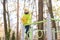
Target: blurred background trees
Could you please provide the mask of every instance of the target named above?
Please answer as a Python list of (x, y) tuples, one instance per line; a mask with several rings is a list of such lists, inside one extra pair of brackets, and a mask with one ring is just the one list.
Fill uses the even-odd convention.
[[(48, 18), (50, 19), (50, 18), (56, 18), (56, 19), (60, 18), (60, 5), (59, 4), (60, 4), (60, 1), (59, 0), (39, 0), (37, 1), (37, 0), (0, 0), (0, 36), (2, 39), (5, 39), (5, 40), (15, 40), (16, 39), (16, 40), (19, 40), (20, 39), (21, 35), (18, 34), (22, 32), (21, 28), (22, 29), (22, 24), (20, 19), (22, 16), (24, 12), (24, 9), (25, 7), (29, 8), (30, 11), (32, 11), (32, 22), (35, 22), (35, 21), (43, 21), (43, 20), (47, 20)], [(33, 27), (32, 27), (34, 31), (33, 32), (34, 35), (33, 35), (33, 40), (35, 36), (37, 37), (36, 35), (40, 36), (41, 35), (41, 32), (38, 32), (38, 34), (37, 33), (36, 30), (34, 30), (34, 29), (38, 29), (38, 30), (46, 30), (46, 29), (48, 30), (51, 31), (51, 30), (55, 30), (55, 31), (60, 30), (60, 22), (59, 21), (55, 21), (54, 20), (52, 21), (50, 20), (50, 22), (45, 22), (40, 24), (32, 25)], [(44, 40), (44, 39), (48, 39), (49, 37), (46, 37), (47, 34), (46, 34), (46, 32), (43, 32), (43, 37), (42, 38), (37, 38), (38, 40)], [(54, 35), (51, 35), (53, 40), (53, 36), (55, 38), (55, 40), (60, 38), (59, 35), (60, 33), (58, 32), (58, 33), (55, 33), (55, 36)], [(47, 25), (48, 27), (51, 27), (48, 29), (47, 27)], [(50, 15), (50, 18), (49, 17), (48, 15)], [(51, 25), (50, 25), (50, 22), (51, 22)], [(49, 30), (50, 28), (51, 30)], [(37, 34), (35, 35), (35, 33)], [(49, 26), (48, 23), (49, 23)], [(52, 32), (51, 32), (52, 33)], [(45, 38), (46, 37), (46, 38)]]

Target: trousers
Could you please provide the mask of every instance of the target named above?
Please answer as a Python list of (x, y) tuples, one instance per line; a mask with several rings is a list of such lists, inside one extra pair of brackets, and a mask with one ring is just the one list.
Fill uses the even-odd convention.
[(26, 25), (25, 27), (26, 31), (25, 32), (28, 36), (29, 38), (29, 33), (28, 33), (30, 26), (31, 25)]

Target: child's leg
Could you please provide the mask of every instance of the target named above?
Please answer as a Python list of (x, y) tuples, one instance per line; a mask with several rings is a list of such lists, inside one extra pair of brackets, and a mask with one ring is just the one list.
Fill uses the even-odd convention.
[(28, 36), (29, 38), (29, 32), (28, 34), (29, 28), (30, 26), (28, 24), (26, 27), (25, 25), (26, 33)]

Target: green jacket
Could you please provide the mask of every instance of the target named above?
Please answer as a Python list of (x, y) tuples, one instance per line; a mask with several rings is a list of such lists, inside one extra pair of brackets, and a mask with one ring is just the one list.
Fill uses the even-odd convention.
[(25, 25), (29, 25), (32, 21), (31, 22), (32, 18), (32, 15), (30, 14), (25, 14), (21, 17), (24, 18), (26, 18), (27, 21), (25, 23), (23, 22), (24, 27)]

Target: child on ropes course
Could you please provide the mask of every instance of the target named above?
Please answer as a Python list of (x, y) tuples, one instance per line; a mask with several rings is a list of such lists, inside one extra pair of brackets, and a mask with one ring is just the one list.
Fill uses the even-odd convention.
[(31, 13), (28, 8), (25, 8), (24, 11), (24, 13), (21, 19), (22, 22), (25, 27), (26, 31), (27, 32), (25, 32), (28, 37), (29, 37), (29, 33), (28, 33), (30, 26), (29, 24), (31, 23), (31, 18), (32, 20), (31, 16), (32, 18)]

